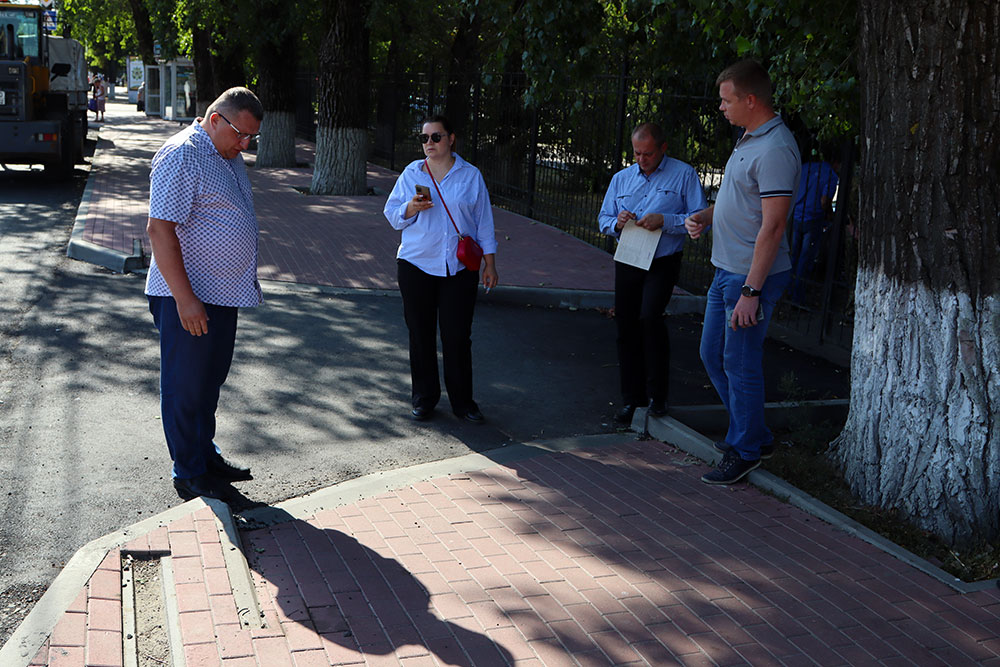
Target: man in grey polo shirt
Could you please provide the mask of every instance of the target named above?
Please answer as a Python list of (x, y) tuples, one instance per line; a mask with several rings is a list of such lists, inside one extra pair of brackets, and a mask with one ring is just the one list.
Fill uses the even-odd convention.
[(710, 224), (713, 230), (712, 264), (717, 268), (708, 294), (700, 351), (703, 363), (730, 416), (726, 438), (715, 446), (726, 454), (717, 468), (701, 478), (705, 483), (730, 484), (741, 479), (773, 453), (773, 436), (764, 421), (763, 342), (774, 307), (790, 281), (791, 269), (785, 230), (800, 178), (801, 158), (793, 136), (772, 107), (770, 76), (760, 64), (753, 61), (742, 61), (724, 70), (717, 79), (721, 100), (720, 109), (731, 124), (746, 129), (732, 152), (715, 205), (692, 215), (684, 222), (690, 236), (696, 240)]

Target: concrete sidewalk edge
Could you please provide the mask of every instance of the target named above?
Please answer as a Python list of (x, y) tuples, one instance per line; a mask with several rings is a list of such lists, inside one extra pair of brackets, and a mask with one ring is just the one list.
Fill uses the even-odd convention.
[(66, 253), (67, 257), (101, 266), (117, 273), (125, 273), (143, 267), (143, 259), (141, 255), (130, 255), (86, 241), (84, 237), (86, 228), (86, 222), (94, 190), (93, 165), (92, 165), (77, 213)]
[(446, 475), (471, 472), (514, 461), (554, 452), (614, 445), (635, 437), (628, 433), (577, 436), (515, 444), (485, 451), (366, 475), (329, 486), (306, 495), (269, 506), (240, 513), (239, 518), (245, 522), (244, 528), (251, 529), (274, 525), (288, 520), (310, 517), (320, 511), (352, 503), (383, 493)]
[[(80, 548), (72, 557), (0, 650), (0, 665), (7, 667), (24, 667), (30, 663), (65, 613), (110, 551), (186, 515), (207, 507), (211, 509), (223, 527), (219, 538), (225, 541), (227, 536), (238, 535), (231, 513), (225, 503), (208, 499), (196, 498), (115, 532), (95, 539)], [(256, 596), (247, 570), (244, 591), (248, 586), (251, 594)], [(237, 539), (234, 545), (242, 557), (242, 550)]]
[[(756, 487), (880, 549), (884, 552), (934, 578), (961, 593), (968, 593), (990, 589), (1000, 586), (1000, 578), (970, 583), (959, 579), (883, 537), (858, 522), (828, 506), (805, 492), (764, 470), (758, 469), (748, 475), (747, 480)], [(637, 410), (633, 423), (633, 428), (645, 421), (645, 432), (654, 439), (676, 447), (713, 465), (722, 458), (710, 440), (696, 431), (669, 417), (663, 418), (651, 417), (647, 418)]]

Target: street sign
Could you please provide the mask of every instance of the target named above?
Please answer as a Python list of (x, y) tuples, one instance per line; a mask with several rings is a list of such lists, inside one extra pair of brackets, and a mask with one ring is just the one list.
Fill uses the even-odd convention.
[(52, 32), (56, 30), (58, 20), (57, 19), (57, 10), (45, 10), (43, 13), (43, 28), (47, 31)]

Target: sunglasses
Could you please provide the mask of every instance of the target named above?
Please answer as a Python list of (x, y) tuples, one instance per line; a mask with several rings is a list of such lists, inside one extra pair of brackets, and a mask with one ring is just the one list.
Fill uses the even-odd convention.
[(423, 144), (425, 144), (431, 141), (435, 143), (439, 143), (446, 135), (436, 132), (429, 135), (424, 133), (417, 135), (418, 140)]

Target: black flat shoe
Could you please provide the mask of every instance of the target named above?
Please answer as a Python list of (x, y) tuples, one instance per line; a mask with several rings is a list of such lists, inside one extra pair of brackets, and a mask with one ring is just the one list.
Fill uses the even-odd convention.
[(180, 498), (186, 501), (200, 496), (215, 499), (223, 500), (226, 494), (226, 490), (223, 484), (219, 482), (209, 474), (207, 473), (197, 477), (185, 479), (177, 478), (173, 478), (173, 485)]
[(634, 405), (626, 404), (615, 414), (613, 418), (616, 423), (630, 425), (636, 408)]
[(651, 416), (660, 417), (666, 416), (668, 412), (666, 401), (651, 400), (648, 408), (648, 412)]
[(485, 420), (484, 416), (478, 408), (472, 408), (461, 417), (472, 423), (483, 423)]
[(414, 407), (411, 411), (411, 418), (416, 421), (425, 421), (431, 418), (433, 414), (433, 408), (419, 407)]
[(207, 464), (208, 473), (217, 478), (226, 481), (248, 481), (253, 479), (250, 469), (239, 465), (227, 460), (220, 455), (217, 455), (208, 457)]

